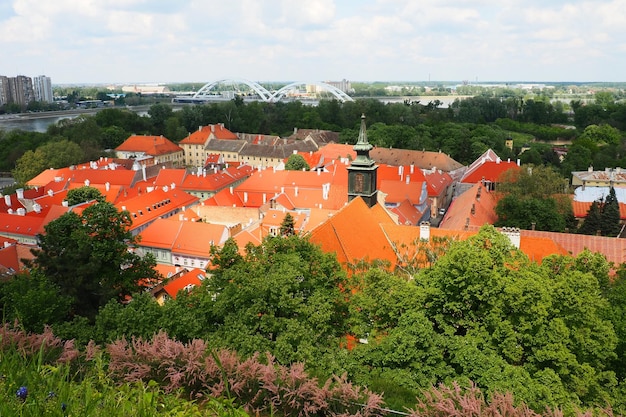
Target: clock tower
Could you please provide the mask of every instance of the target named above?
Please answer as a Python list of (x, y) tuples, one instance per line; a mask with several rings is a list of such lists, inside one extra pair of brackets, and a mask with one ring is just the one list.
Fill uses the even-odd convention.
[(359, 136), (357, 142), (353, 148), (357, 155), (348, 168), (348, 200), (350, 201), (359, 196), (363, 199), (370, 208), (377, 202), (377, 167), (374, 160), (370, 159), (369, 152), (373, 147), (367, 140), (365, 119), (365, 115), (362, 115)]

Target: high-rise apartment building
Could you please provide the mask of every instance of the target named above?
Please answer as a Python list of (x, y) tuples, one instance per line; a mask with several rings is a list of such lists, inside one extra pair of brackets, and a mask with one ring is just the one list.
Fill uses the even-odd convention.
[(17, 75), (19, 76), (9, 78), (9, 90), (10, 96), (9, 101), (17, 104), (21, 107), (26, 107), (30, 102), (34, 100), (34, 93), (32, 79), (29, 77), (21, 75)]
[(32, 78), (21, 75), (14, 77), (9, 77), (0, 75), (0, 105), (14, 103), (24, 108), (31, 102), (35, 100), (47, 101), (52, 102), (52, 92), (50, 78), (43, 76), (37, 77), (38, 83), (37, 89), (38, 96), (36, 96)]
[(7, 104), (9, 101), (9, 80), (7, 76), (0, 76), (0, 106)]
[(53, 97), (51, 79), (45, 75), (41, 75), (33, 78), (34, 97), (36, 101), (46, 102), (49, 103), (53, 102)]

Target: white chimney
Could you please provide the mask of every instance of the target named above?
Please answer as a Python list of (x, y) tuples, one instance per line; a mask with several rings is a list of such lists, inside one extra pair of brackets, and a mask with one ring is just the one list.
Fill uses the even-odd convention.
[(215, 125), (212, 124), (211, 127), (211, 132), (215, 132)]
[(41, 213), (41, 205), (37, 203), (34, 203), (33, 208), (33, 210), (37, 213)]
[(146, 173), (146, 165), (144, 164), (142, 164), (141, 170), (142, 168), (142, 173), (143, 181), (146, 181), (147, 180)]
[(107, 192), (110, 191), (110, 184), (111, 183), (107, 182), (105, 184), (105, 189)]
[(521, 237), (519, 228), (511, 227), (504, 227), (501, 229), (501, 233), (509, 238), (510, 241), (513, 246), (518, 249), (520, 248)]
[(84, 185), (87, 187), (90, 186), (90, 182), (89, 179), (87, 179), (84, 181)]
[(19, 199), (23, 199), (24, 197), (24, 189), (22, 188), (20, 188), (16, 190), (17, 198)]
[(430, 223), (428, 222), (421, 222), (420, 225), (420, 239), (423, 240), (429, 241), (430, 237)]
[(230, 186), (229, 189), (231, 195), (232, 195), (234, 191), (233, 186)]
[(413, 174), (414, 172), (414, 164), (411, 164), (410, 167), (410, 173)]
[(244, 192), (244, 203), (247, 203), (248, 199), (248, 193), (246, 192)]
[(410, 176), (406, 176), (406, 184), (410, 184)]
[(12, 203), (11, 202), (11, 197), (10, 195), (6, 195), (4, 196), (5, 204), (10, 207)]
[(297, 185), (295, 188), (295, 194), (296, 198), (298, 196), (298, 192), (299, 190)]

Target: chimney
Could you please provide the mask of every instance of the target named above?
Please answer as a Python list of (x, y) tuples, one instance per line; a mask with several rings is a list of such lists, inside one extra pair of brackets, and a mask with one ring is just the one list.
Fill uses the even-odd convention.
[(430, 237), (430, 223), (425, 221), (420, 223), (420, 240), (422, 240), (429, 241)]
[(146, 181), (147, 180), (146, 173), (146, 164), (142, 164), (141, 168), (142, 170), (142, 175), (143, 181)]
[(37, 213), (41, 213), (41, 205), (37, 203), (34, 203), (33, 208), (33, 210)]
[(4, 196), (5, 204), (10, 207), (12, 203), (11, 202), (11, 197), (10, 195), (6, 195)]
[(413, 174), (414, 172), (414, 164), (411, 164), (410, 167), (410, 173)]
[(90, 183), (89, 179), (86, 179), (84, 182), (84, 186), (88, 187), (89, 185), (90, 187)]
[(521, 166), (521, 160), (518, 158), (516, 162), (517, 165), (520, 166)]
[(510, 241), (513, 246), (518, 249), (520, 248), (520, 242), (521, 238), (520, 234), (520, 230), (519, 228), (511, 227), (504, 227), (501, 229), (501, 233), (509, 238)]
[(230, 186), (229, 189), (231, 195), (232, 195), (234, 191), (233, 186)]
[(407, 175), (406, 178), (406, 184), (410, 184), (410, 176)]
[(69, 207), (69, 204), (67, 200), (63, 200), (62, 202), (62, 206), (65, 207)]
[(22, 188), (20, 188), (16, 190), (17, 198), (20, 199), (24, 199), (24, 189)]
[(107, 192), (110, 191), (110, 184), (111, 183), (107, 182), (105, 184), (105, 189)]
[(215, 126), (213, 123), (211, 126), (211, 132), (214, 133), (215, 131)]
[(247, 203), (248, 199), (248, 193), (246, 192), (244, 192), (244, 203)]
[(299, 190), (297, 185), (295, 188), (295, 194), (296, 198), (298, 196), (298, 192)]
[(17, 214), (20, 216), (25, 216), (26, 214), (26, 209), (22, 207), (17, 209)]

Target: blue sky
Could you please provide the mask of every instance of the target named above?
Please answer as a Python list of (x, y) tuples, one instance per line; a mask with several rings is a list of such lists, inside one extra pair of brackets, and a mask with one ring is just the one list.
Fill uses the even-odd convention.
[(224, 78), (243, 78), (256, 81), (321, 81), (347, 79), (353, 81), (537, 81), (626, 81), (626, 0), (433, 0), (127, 0), (0, 0), (0, 75), (49, 75), (54, 83), (120, 83), (209, 82)]

